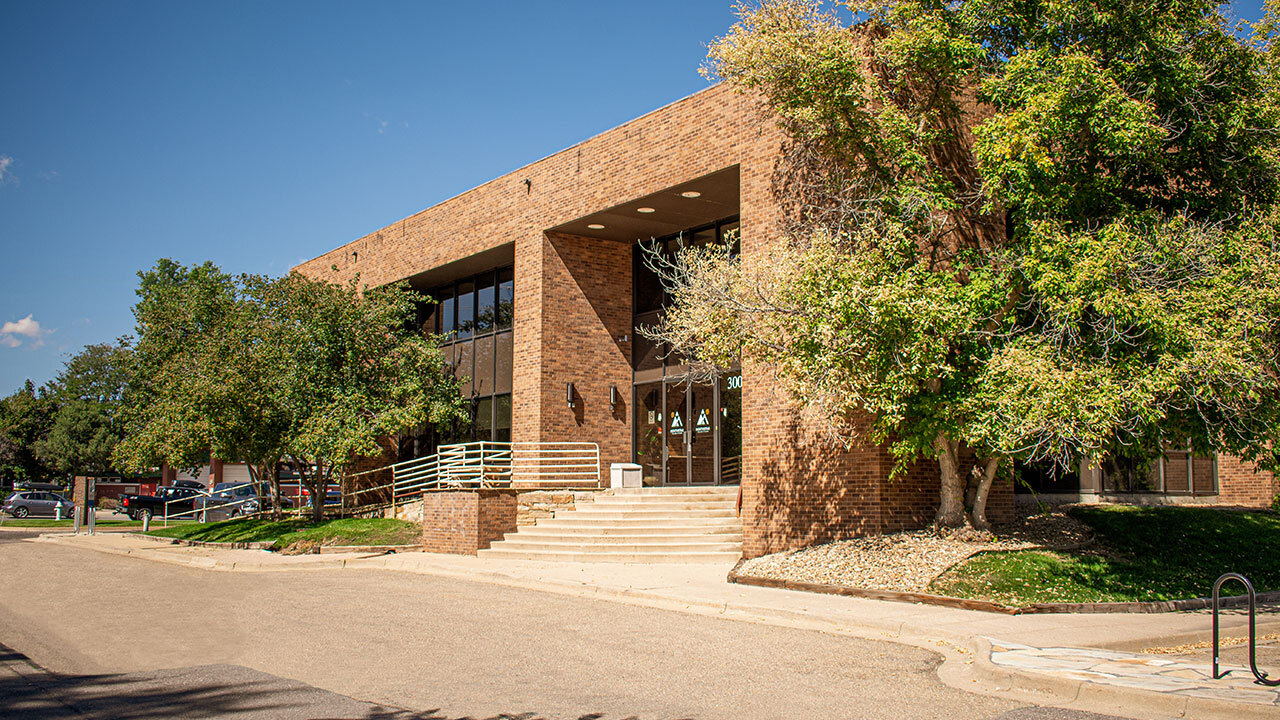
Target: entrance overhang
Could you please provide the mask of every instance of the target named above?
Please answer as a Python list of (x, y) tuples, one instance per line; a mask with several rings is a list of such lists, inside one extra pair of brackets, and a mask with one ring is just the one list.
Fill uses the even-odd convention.
[(718, 171), (559, 225), (547, 231), (622, 242), (635, 242), (671, 234), (738, 214), (740, 205), (739, 166), (735, 165)]

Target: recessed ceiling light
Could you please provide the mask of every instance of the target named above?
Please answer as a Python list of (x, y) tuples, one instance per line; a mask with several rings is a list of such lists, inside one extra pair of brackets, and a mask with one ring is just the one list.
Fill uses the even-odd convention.
[(701, 196), (701, 193), (698, 191), (686, 191), (681, 193), (682, 197), (689, 198), (697, 198)]
[(641, 207), (637, 209), (637, 212), (646, 214), (655, 212), (655, 208), (645, 207)]
[(605, 226), (601, 224), (590, 224), (586, 227), (593, 230), (601, 230), (605, 228)]

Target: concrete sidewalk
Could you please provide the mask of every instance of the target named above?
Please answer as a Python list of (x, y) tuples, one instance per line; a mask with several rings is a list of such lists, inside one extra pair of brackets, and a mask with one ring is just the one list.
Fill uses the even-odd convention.
[[(888, 639), (938, 651), (947, 658), (938, 675), (954, 687), (1039, 703), (1142, 718), (1194, 717), (1217, 718), (1280, 717), (1280, 689), (1253, 684), (1243, 646), (1223, 652), (1224, 669), (1233, 670), (1226, 679), (1212, 680), (1206, 663), (1137, 652), (1145, 648), (1180, 645), (1209, 639), (1210, 613), (1029, 615), (1016, 616), (727, 584), (728, 565), (659, 565), (591, 563), (544, 563), (421, 553), (287, 556), (256, 550), (227, 550), (168, 545), (129, 535), (60, 535), (42, 536), (45, 542), (219, 571), (264, 572), (303, 569), (379, 569), (451, 577), (765, 623), (875, 639)], [(1223, 637), (1243, 636), (1248, 630), (1245, 612), (1234, 609), (1223, 617)], [(1280, 630), (1280, 615), (1274, 610), (1260, 618), (1259, 635)]]

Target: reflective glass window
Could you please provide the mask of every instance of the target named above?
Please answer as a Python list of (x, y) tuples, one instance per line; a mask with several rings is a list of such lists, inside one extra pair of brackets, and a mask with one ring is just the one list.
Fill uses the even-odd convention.
[(473, 383), (475, 393), (482, 396), (494, 394), (494, 351), (495, 339), (492, 334), (474, 339), (475, 353)]
[(475, 285), (471, 280), (457, 284), (457, 299), (456, 303), (457, 313), (457, 338), (462, 339), (471, 337), (475, 329)]
[(514, 316), (514, 287), (513, 268), (504, 268), (497, 272), (496, 329), (506, 329), (512, 327)]
[(479, 399), (476, 404), (475, 425), (475, 438), (478, 440), (491, 440), (493, 432), (493, 397), (485, 397)]
[(478, 278), (476, 292), (476, 307), (475, 334), (483, 334), (492, 331), (495, 326), (495, 289), (492, 275), (485, 275)]
[(440, 291), (441, 296), (440, 309), (440, 332), (446, 339), (450, 339), (456, 328), (454, 309), (455, 309), (455, 300), (453, 296), (451, 288), (447, 288)]
[(512, 385), (513, 355), (513, 335), (509, 331), (495, 335), (495, 363), (496, 367), (494, 389), (494, 393), (511, 393)]
[(512, 413), (511, 394), (494, 396), (494, 425), (493, 440), (500, 442), (511, 442)]

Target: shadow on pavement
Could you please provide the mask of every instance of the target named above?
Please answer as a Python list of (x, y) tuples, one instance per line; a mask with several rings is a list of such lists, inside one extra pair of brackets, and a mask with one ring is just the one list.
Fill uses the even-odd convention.
[[(221, 664), (121, 674), (85, 675), (64, 675), (45, 670), (20, 653), (0, 643), (0, 718), (20, 718), (27, 720), (91, 719), (96, 720), (146, 720), (154, 718), (232, 718), (239, 720), (480, 720), (472, 717), (452, 718), (436, 709), (417, 713), (362, 701), (241, 666)], [(503, 713), (484, 720), (531, 720), (544, 717), (537, 713)], [(598, 720), (603, 714), (582, 714), (577, 720)]]

